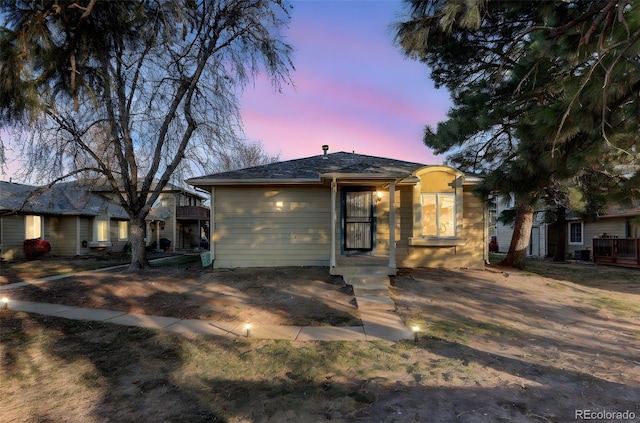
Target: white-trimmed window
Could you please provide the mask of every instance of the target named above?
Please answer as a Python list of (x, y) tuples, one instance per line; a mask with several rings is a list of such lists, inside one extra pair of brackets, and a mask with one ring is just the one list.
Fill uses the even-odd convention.
[(109, 240), (109, 218), (96, 218), (94, 225), (94, 241), (101, 242), (105, 242)]
[(456, 198), (454, 193), (421, 193), (422, 211), (422, 235), (434, 237), (456, 237)]
[(30, 239), (41, 238), (42, 234), (42, 217), (37, 215), (26, 215), (25, 218), (25, 239)]
[(118, 224), (118, 236), (119, 240), (128, 240), (128, 221), (119, 221)]
[(568, 222), (568, 245), (583, 245), (583, 222)]

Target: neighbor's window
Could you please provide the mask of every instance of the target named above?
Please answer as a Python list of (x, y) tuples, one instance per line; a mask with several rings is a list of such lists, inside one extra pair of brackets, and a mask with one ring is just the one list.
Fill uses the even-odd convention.
[(422, 218), (423, 236), (448, 237), (455, 237), (456, 224), (455, 201), (455, 193), (424, 193), (421, 195), (422, 207)]
[(118, 226), (119, 240), (127, 240), (128, 238), (128, 222), (126, 221), (118, 221)]
[(576, 245), (583, 245), (583, 222), (569, 222), (569, 244)]
[(25, 218), (25, 239), (31, 239), (40, 238), (42, 235), (42, 217), (35, 215), (26, 215)]
[(108, 241), (109, 237), (109, 220), (99, 219), (95, 221), (95, 232), (94, 241), (103, 242)]

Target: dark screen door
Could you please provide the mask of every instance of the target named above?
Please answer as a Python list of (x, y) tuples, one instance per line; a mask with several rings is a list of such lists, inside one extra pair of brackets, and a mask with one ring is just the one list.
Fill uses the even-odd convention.
[(345, 192), (345, 213), (344, 226), (345, 250), (372, 250), (373, 220), (373, 192), (369, 191), (361, 192)]

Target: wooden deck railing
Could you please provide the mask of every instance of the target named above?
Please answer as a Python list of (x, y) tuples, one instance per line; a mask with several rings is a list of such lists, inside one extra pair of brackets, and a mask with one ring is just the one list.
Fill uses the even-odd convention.
[(208, 220), (210, 216), (210, 209), (205, 207), (199, 206), (177, 206), (176, 209), (176, 215), (177, 219), (202, 220)]
[(593, 240), (593, 255), (595, 263), (609, 264), (632, 267), (640, 267), (640, 239), (597, 238)]

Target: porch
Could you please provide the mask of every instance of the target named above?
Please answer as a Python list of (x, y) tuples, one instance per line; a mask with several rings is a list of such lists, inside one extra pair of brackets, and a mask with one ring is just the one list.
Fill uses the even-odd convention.
[(604, 264), (628, 267), (635, 267), (640, 268), (640, 239), (597, 238), (593, 240), (593, 261), (597, 264)]

